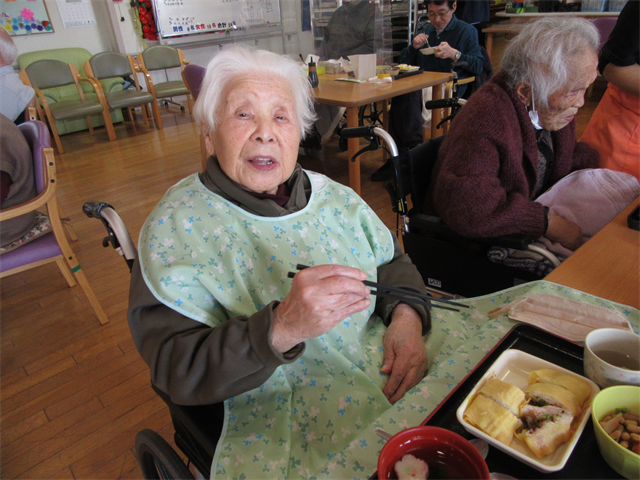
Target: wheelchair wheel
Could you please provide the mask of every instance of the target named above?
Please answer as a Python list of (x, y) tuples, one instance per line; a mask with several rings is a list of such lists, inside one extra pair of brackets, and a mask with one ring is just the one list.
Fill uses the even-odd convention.
[(136, 436), (135, 447), (136, 456), (143, 475), (146, 480), (175, 479), (194, 479), (193, 475), (177, 453), (160, 435), (149, 429), (141, 430)]

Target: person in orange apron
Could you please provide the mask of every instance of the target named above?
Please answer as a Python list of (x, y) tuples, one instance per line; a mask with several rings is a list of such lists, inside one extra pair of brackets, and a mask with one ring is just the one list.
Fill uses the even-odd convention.
[(608, 87), (580, 141), (587, 143), (600, 152), (600, 167), (632, 174), (640, 180), (640, 6), (640, 2), (630, 0), (620, 13), (618, 20), (609, 38), (601, 50), (598, 68), (609, 83)]

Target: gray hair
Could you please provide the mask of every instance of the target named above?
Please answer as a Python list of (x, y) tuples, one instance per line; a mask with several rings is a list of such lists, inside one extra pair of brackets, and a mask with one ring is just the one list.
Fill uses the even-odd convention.
[(0, 63), (4, 65), (10, 65), (14, 62), (18, 55), (18, 50), (10, 36), (4, 29), (0, 29)]
[(221, 95), (227, 84), (239, 75), (251, 74), (258, 78), (276, 75), (280, 77), (288, 83), (294, 100), (295, 113), (300, 129), (301, 138), (309, 131), (315, 119), (314, 104), (311, 86), (299, 63), (286, 56), (277, 54), (264, 50), (256, 50), (241, 46), (233, 46), (215, 55), (208, 65), (199, 95), (194, 107), (194, 118), (200, 123), (201, 127), (207, 127), (211, 134), (219, 124), (217, 113), (218, 108), (224, 100)]
[(577, 18), (546, 17), (526, 25), (516, 37), (508, 44), (501, 61), (501, 71), (506, 73), (509, 85), (513, 88), (522, 82), (531, 85), (537, 106), (548, 107), (548, 97), (568, 83), (572, 75), (570, 59), (589, 48), (597, 54), (599, 46), (599, 34), (597, 28), (588, 20)]

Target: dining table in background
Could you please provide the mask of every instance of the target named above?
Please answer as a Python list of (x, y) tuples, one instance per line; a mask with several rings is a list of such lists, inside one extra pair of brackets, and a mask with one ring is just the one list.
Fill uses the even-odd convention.
[[(347, 119), (347, 127), (357, 127), (359, 107), (383, 101), (383, 126), (388, 130), (388, 101), (394, 97), (433, 86), (433, 100), (443, 98), (444, 85), (452, 79), (452, 75), (448, 73), (436, 72), (423, 72), (395, 80), (390, 83), (360, 83), (349, 81), (340, 81), (339, 78), (347, 78), (347, 73), (319, 75), (319, 86), (313, 89), (316, 102), (323, 104), (346, 107)], [(349, 138), (348, 143), (349, 173), (349, 185), (356, 193), (361, 194), (360, 163), (360, 158), (350, 161), (359, 150), (359, 138)], [(431, 139), (443, 134), (442, 128), (436, 128), (441, 118), (441, 110), (433, 110), (431, 124)]]
[(640, 200), (636, 199), (607, 225), (578, 249), (558, 267), (545, 277), (547, 281), (573, 288), (609, 300), (640, 309), (640, 232), (628, 227), (627, 217), (639, 204)]

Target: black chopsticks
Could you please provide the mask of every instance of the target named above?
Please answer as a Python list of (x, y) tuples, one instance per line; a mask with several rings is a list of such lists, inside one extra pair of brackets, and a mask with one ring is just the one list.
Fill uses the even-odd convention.
[[(386, 297), (424, 306), (454, 311), (460, 311), (454, 308), (433, 304), (430, 302), (438, 302), (452, 305), (464, 308), (470, 308), (469, 306), (451, 301), (437, 298), (429, 295), (425, 295), (401, 288), (391, 287), (366, 280), (362, 282), (367, 286), (377, 290), (371, 290), (372, 294), (377, 296)], [(310, 267), (299, 264), (296, 266), (297, 270), (302, 270)], [(295, 272), (289, 272), (287, 277), (292, 278), (295, 276)], [(395, 295), (394, 293), (400, 294)]]

